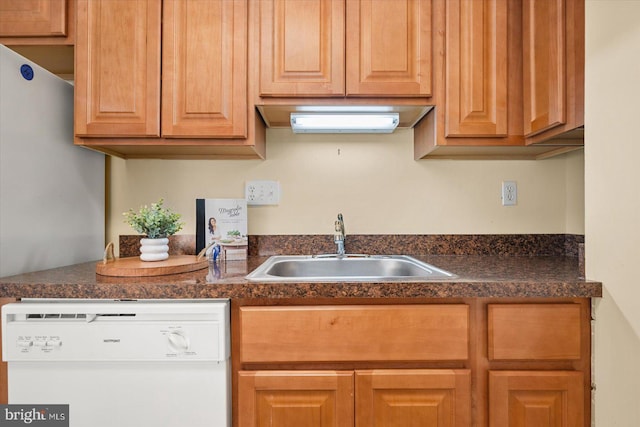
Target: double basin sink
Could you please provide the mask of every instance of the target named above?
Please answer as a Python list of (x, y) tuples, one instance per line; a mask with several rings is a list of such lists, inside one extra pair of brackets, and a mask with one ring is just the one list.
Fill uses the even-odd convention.
[(455, 278), (455, 275), (409, 256), (403, 255), (328, 255), (308, 256), (273, 256), (246, 277), (249, 281), (264, 282), (388, 282), (398, 281), (428, 281)]

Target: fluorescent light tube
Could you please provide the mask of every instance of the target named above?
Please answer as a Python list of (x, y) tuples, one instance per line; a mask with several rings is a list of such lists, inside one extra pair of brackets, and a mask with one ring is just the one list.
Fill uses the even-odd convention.
[(292, 129), (294, 133), (392, 133), (399, 123), (399, 114), (397, 113), (329, 113), (322, 114), (304, 113), (291, 113), (290, 120)]

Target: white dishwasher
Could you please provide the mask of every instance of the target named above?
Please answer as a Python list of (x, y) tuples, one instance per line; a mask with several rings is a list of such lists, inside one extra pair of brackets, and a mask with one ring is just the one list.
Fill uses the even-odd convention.
[(2, 340), (3, 360), (8, 362), (8, 388), (9, 404), (69, 404), (68, 422), (71, 427), (227, 427), (231, 426), (229, 300), (47, 300), (31, 299), (2, 306)]

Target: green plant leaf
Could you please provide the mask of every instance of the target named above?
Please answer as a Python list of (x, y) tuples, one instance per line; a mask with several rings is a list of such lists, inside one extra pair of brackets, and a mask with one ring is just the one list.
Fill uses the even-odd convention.
[(181, 230), (185, 223), (180, 222), (181, 215), (173, 212), (167, 208), (163, 208), (163, 198), (156, 203), (152, 203), (150, 208), (146, 205), (141, 207), (137, 213), (131, 209), (123, 214), (125, 217), (125, 222), (131, 226), (137, 232), (145, 235), (149, 238), (162, 238), (170, 236)]

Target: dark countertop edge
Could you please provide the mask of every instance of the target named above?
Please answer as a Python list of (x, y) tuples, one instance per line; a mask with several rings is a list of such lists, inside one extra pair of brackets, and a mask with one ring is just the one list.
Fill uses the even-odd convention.
[(123, 285), (111, 284), (92, 285), (82, 284), (0, 284), (0, 296), (14, 298), (91, 298), (120, 299), (124, 298), (145, 299), (226, 298), (233, 299), (352, 298), (477, 298), (597, 298), (602, 297), (601, 283), (595, 282), (570, 283), (560, 282), (533, 283), (529, 282), (441, 282), (403, 283), (248, 283), (226, 284), (127, 284)]
[(355, 282), (269, 283), (247, 281), (244, 276), (267, 259), (267, 257), (251, 257), (245, 263), (243, 269), (223, 274), (219, 280), (209, 284), (204, 278), (208, 270), (169, 276), (160, 276), (148, 278), (120, 278), (95, 275), (95, 262), (91, 262), (4, 278), (0, 278), (0, 297), (13, 298), (93, 298), (116, 299), (124, 298), (143, 299), (151, 298), (166, 299), (211, 298), (247, 299), (364, 298), (520, 298), (602, 298), (602, 284), (596, 281), (586, 280), (578, 276), (576, 259), (565, 257), (523, 257), (415, 256), (440, 267), (459, 274), (457, 278), (438, 281), (420, 282), (387, 282), (383, 283)]

